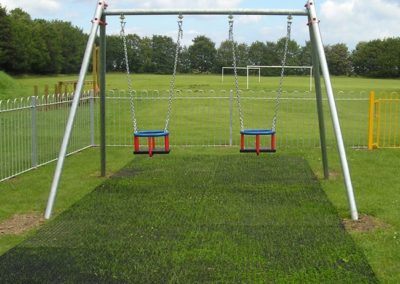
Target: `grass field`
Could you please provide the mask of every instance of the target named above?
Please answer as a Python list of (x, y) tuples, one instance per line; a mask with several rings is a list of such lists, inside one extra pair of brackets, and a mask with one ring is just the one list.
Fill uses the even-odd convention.
[(172, 157), (161, 156), (151, 160), (145, 157), (137, 158), (29, 239), (0, 258), (0, 282), (41, 282), (152, 283), (182, 283), (209, 282), (230, 283), (301, 282), (375, 283), (376, 279), (363, 253), (358, 249), (349, 235), (345, 232), (335, 209), (327, 198), (305, 160), (289, 156), (273, 156), (265, 161), (254, 156), (243, 156), (230, 150), (215, 150), (217, 154), (176, 152)]
[[(33, 85), (39, 86), (39, 93), (43, 94), (45, 85), (50, 85), (50, 93), (56, 83), (65, 80), (77, 80), (77, 76), (21, 76), (12, 81), (6, 80), (3, 75), (0, 75), (2, 79), (8, 82), (5, 86), (0, 85), (0, 100), (24, 97), (33, 95)], [(377, 79), (361, 78), (339, 77), (333, 77), (332, 80), (335, 92), (344, 91), (360, 92), (362, 91), (367, 93), (371, 90), (390, 92), (400, 92), (400, 88), (397, 80), (393, 79)], [(176, 81), (176, 88), (179, 89), (227, 90), (234, 88), (232, 77), (226, 76), (223, 84), (219, 75), (192, 75), (182, 74), (177, 76)], [(164, 75), (158, 75), (136, 74), (133, 77), (134, 90), (165, 90), (169, 88), (169, 82), (172, 76)], [(285, 78), (284, 85), (285, 90), (290, 91), (294, 90), (301, 91), (309, 91), (309, 76), (299, 77), (292, 76)], [(250, 80), (250, 88), (253, 90), (260, 90), (264, 89), (271, 90), (276, 90), (278, 86), (279, 78), (275, 77), (262, 77), (261, 83), (258, 83), (258, 77), (253, 76)], [(125, 75), (118, 73), (112, 73), (107, 76), (107, 89), (127, 89), (127, 81)], [(244, 89), (246, 85), (246, 76), (240, 76), (239, 81), (241, 88)], [(87, 79), (92, 80), (89, 74)]]
[[(396, 150), (384, 150), (372, 151), (348, 149), (349, 162), (359, 209), (362, 214), (372, 217), (376, 225), (366, 230), (349, 230), (350, 234), (357, 247), (361, 249), (379, 280), (384, 283), (398, 283), (400, 279), (400, 221), (398, 208), (400, 207), (400, 185), (397, 171), (400, 151)], [(43, 214), (54, 168), (54, 163), (0, 184), (0, 222), (9, 218), (15, 214)], [(98, 177), (98, 150), (94, 148), (67, 159), (56, 207), (56, 215), (64, 211), (105, 180)], [(348, 218), (348, 208), (339, 163), (334, 145), (330, 145), (329, 154), (331, 177), (330, 181), (320, 180), (323, 190), (338, 211), (341, 218)], [(398, 80), (375, 80), (355, 78), (333, 78), (335, 90), (342, 90), (348, 93), (363, 93), (367, 96), (370, 89), (388, 93), (400, 90)], [(219, 76), (197, 76), (181, 75), (177, 80), (178, 88), (197, 88), (206, 90), (228, 88), (232, 86), (228, 79), (222, 86)], [(18, 78), (15, 83), (19, 85), (7, 93), (0, 91), (0, 98), (10, 95), (17, 97), (23, 95), (30, 96), (33, 89), (32, 84), (50, 84), (64, 78), (72, 79), (72, 77), (33, 77)], [(300, 143), (297, 147), (281, 149), (281, 153), (296, 157), (304, 157), (318, 178), (322, 178), (319, 148), (307, 147)], [(134, 75), (135, 85), (139, 89), (167, 89), (169, 82), (169, 76)], [(131, 160), (138, 161), (136, 157), (130, 156), (131, 150), (126, 148), (116, 149), (108, 149), (109, 171), (115, 172)], [(345, 108), (338, 101), (338, 106), (342, 122), (349, 125), (349, 134), (358, 123), (354, 114), (364, 107), (356, 103)], [(19, 235), (0, 235), (0, 253), (7, 251), (21, 241), (34, 234), (35, 230)], [(226, 151), (201, 148), (190, 150), (186, 148), (174, 149), (170, 157), (177, 151), (188, 158), (196, 156), (199, 151), (209, 156)], [(286, 88), (293, 90), (307, 90), (308, 81), (306, 77), (302, 78), (289, 77), (286, 82)], [(108, 88), (126, 88), (126, 81), (121, 74), (110, 74), (108, 78)], [(271, 90), (276, 89), (276, 78), (263, 78), (264, 82), (258, 88)], [(113, 131), (120, 136), (121, 129)], [(267, 162), (270, 156), (261, 159)], [(308, 109), (304, 108), (301, 112), (307, 113)], [(252, 88), (257, 89), (254, 81)], [(208, 116), (213, 119), (213, 112)], [(245, 79), (241, 78), (242, 86)]]

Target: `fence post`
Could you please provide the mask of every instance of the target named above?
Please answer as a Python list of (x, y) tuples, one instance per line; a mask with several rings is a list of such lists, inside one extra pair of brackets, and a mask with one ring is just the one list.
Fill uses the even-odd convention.
[(93, 146), (95, 145), (95, 131), (94, 114), (94, 98), (95, 90), (91, 90), (90, 93), (90, 100), (89, 98), (90, 106), (90, 145)]
[(31, 104), (31, 154), (31, 158), (32, 168), (36, 168), (38, 164), (37, 142), (37, 97), (33, 96), (30, 98), (32, 99)]
[(229, 136), (229, 146), (232, 146), (233, 144), (233, 111), (233, 90), (230, 90), (229, 104), (230, 118)]
[(373, 140), (374, 122), (374, 116), (375, 98), (375, 92), (373, 91), (370, 92), (369, 107), (369, 121), (368, 140), (368, 149), (371, 150), (373, 149)]

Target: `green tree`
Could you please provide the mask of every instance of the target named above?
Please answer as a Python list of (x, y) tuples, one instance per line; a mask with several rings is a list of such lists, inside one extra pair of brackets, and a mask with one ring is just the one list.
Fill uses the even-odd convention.
[(153, 53), (152, 45), (152, 41), (150, 38), (144, 37), (140, 42), (140, 53), (141, 65), (140, 72), (145, 73), (153, 73), (155, 70), (155, 66), (153, 65), (152, 58), (152, 51)]
[(59, 21), (55, 21), (51, 23), (56, 31), (57, 31), (56, 36), (58, 39), (61, 47), (62, 63), (61, 72), (66, 74), (75, 73), (79, 72), (87, 41), (88, 35), (83, 33), (83, 31), (79, 28), (74, 26), (69, 22)]
[(125, 65), (124, 56), (123, 42), (121, 37), (116, 35), (111, 35), (106, 37), (106, 69), (109, 71), (122, 71), (126, 69)]
[(18, 8), (11, 11), (9, 17), (11, 26), (11, 30), (9, 42), (9, 56), (10, 58), (8, 67), (10, 72), (15, 73), (27, 73), (31, 72), (31, 61), (35, 55), (34, 48), (32, 44), (33, 40), (32, 27), (32, 21), (30, 15)]
[[(301, 49), (300, 47), (295, 40), (289, 40), (288, 45), (286, 61), (286, 65), (289, 66), (299, 66), (300, 64)], [(284, 38), (279, 39), (276, 44), (276, 53), (279, 59), (279, 65), (281, 65), (284, 56), (284, 52), (286, 40), (286, 37), (282, 37)], [(299, 69), (286, 69), (284, 74), (292, 74), (296, 75), (303, 74), (304, 71)]]
[[(232, 45), (231, 41), (227, 40), (222, 42), (221, 43), (217, 50), (216, 55), (216, 60), (215, 67), (216, 65), (215, 71), (218, 72), (220, 71), (222, 67), (232, 67), (233, 65), (233, 56)], [(236, 53), (237, 58), (237, 45), (235, 45)], [(237, 65), (240, 66), (240, 65), (237, 60)]]
[[(127, 45), (129, 61), (129, 66), (131, 71), (135, 73), (138, 73), (141, 67), (140, 53), (141, 39), (138, 35), (134, 34), (130, 34), (128, 35), (127, 36)], [(122, 52), (121, 51), (120, 56), (124, 56)], [(123, 70), (125, 70), (126, 69), (124, 65)]]
[(216, 56), (217, 50), (216, 52), (215, 44), (210, 39), (205, 36), (198, 36), (193, 40), (193, 44), (188, 48), (191, 65), (193, 71), (195, 70), (198, 72), (212, 72), (215, 67)]
[(180, 55), (178, 59), (178, 68), (179, 72), (184, 73), (188, 73), (192, 71), (191, 69), (191, 65), (189, 53), (188, 49), (185, 45), (181, 50)]
[(325, 46), (325, 50), (327, 62), (329, 66), (330, 72), (333, 75), (350, 75), (352, 70), (352, 65), (350, 57), (350, 53), (348, 48), (346, 44), (342, 43), (338, 44)]
[(375, 40), (368, 42), (362, 42), (357, 45), (355, 50), (353, 51), (352, 58), (354, 68), (354, 72), (358, 75), (369, 77), (388, 78), (396, 78), (400, 77), (400, 38), (390, 38), (383, 40)]
[(7, 13), (7, 10), (0, 5), (0, 69), (4, 70), (9, 69), (10, 63), (10, 56), (11, 48), (10, 44), (11, 34), (11, 25), (9, 17)]
[(312, 46), (311, 41), (307, 41), (305, 45), (306, 46), (302, 46), (300, 52), (299, 57), (300, 65), (305, 66), (311, 66), (312, 64)]
[(380, 40), (375, 40), (377, 41), (372, 41), (368, 43), (366, 42), (362, 42), (358, 43), (355, 49), (352, 54), (352, 59), (354, 68), (354, 72), (358, 75), (363, 76), (374, 76), (376, 71), (377, 63), (377, 55), (380, 51)]
[(378, 58), (379, 65), (381, 69), (380, 71), (379, 77), (390, 78), (400, 78), (400, 38), (388, 38), (383, 40), (381, 46), (381, 52)]
[(170, 37), (164, 36), (158, 36), (154, 35), (152, 39), (152, 63), (155, 73), (161, 74), (165, 74), (172, 73), (174, 63), (175, 55), (176, 45)]
[(238, 43), (236, 50), (237, 58), (237, 62), (238, 66), (245, 66), (249, 65), (249, 48), (247, 44), (243, 43), (239, 44)]
[(248, 55), (250, 64), (253, 65), (264, 65), (268, 64), (265, 62), (265, 55), (267, 52), (266, 46), (263, 42), (257, 41), (255, 42), (254, 42), (250, 45)]

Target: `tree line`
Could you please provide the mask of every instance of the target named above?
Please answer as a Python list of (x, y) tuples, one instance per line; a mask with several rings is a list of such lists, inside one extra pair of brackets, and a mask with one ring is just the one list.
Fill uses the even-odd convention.
[[(59, 21), (48, 21), (40, 19), (31, 19), (29, 14), (20, 9), (15, 9), (9, 12), (0, 5), (0, 69), (13, 74), (63, 74), (78, 73), (88, 35), (69, 22)], [(400, 38), (389, 38), (381, 40), (375, 40), (367, 42), (360, 42), (352, 52), (345, 43), (324, 46), (331, 75), (359, 76), (385, 78), (400, 78)], [(156, 35), (149, 37), (143, 37), (133, 34), (128, 34), (127, 41), (130, 70), (135, 73), (150, 73), (167, 74), (172, 72), (176, 45), (171, 37)], [(182, 73), (220, 73), (223, 66), (232, 66), (233, 61), (231, 43), (225, 40), (218, 46), (209, 38), (202, 35), (195, 38), (190, 46), (183, 46), (180, 51), (178, 66), (178, 71)], [(235, 43), (238, 66), (255, 65), (281, 65), (285, 41), (284, 37), (275, 42), (269, 41), (265, 42), (257, 41), (250, 44), (242, 43)], [(124, 52), (121, 37), (117, 35), (109, 35), (107, 39), (107, 71), (125, 71)], [(287, 65), (311, 65), (311, 45), (308, 41), (302, 46), (292, 39), (289, 43)], [(277, 75), (279, 70), (263, 69), (263, 75)], [(288, 74), (302, 74), (303, 70), (288, 70)]]

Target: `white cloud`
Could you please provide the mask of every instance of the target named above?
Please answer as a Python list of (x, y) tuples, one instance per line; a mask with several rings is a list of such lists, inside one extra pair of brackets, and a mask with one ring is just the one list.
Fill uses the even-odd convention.
[(257, 23), (261, 21), (262, 17), (263, 16), (257, 15), (243, 15), (245, 16), (240, 16), (239, 18), (239, 22), (244, 24), (253, 23)]
[(358, 42), (380, 38), (398, 36), (398, 28), (400, 24), (400, 5), (399, 1), (377, 0), (326, 0), (321, 6), (321, 27), (326, 43), (334, 43), (343, 42), (348, 44), (352, 49)]
[(36, 13), (41, 11), (45, 11), (49, 12), (58, 11), (61, 7), (61, 1), (53, 0), (34, 0), (36, 1), (28, 0), (1, 0), (0, 3), (8, 9), (6, 10), (11, 10), (16, 8), (20, 8), (29, 13)]

